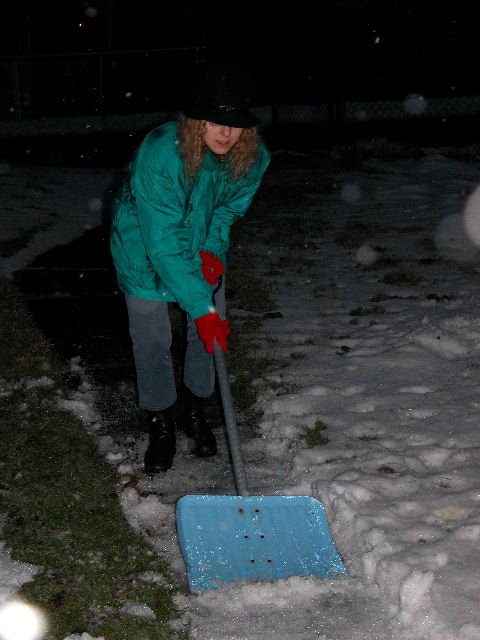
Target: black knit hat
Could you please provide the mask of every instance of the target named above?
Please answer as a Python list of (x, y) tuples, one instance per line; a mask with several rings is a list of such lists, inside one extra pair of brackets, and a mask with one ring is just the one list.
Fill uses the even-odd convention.
[(182, 111), (186, 116), (195, 119), (204, 120), (218, 124), (241, 128), (255, 127), (261, 121), (249, 111), (253, 94), (253, 80), (246, 71), (234, 65), (222, 64), (210, 64), (203, 72), (194, 85), (193, 97), (189, 106)]

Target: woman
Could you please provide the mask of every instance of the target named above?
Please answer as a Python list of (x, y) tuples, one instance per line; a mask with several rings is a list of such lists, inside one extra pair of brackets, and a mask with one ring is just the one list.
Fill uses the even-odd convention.
[(229, 65), (217, 65), (209, 67), (197, 85), (192, 103), (176, 120), (157, 127), (145, 137), (129, 166), (129, 172), (115, 200), (111, 236), (111, 249), (120, 289), (125, 293), (135, 363), (139, 406), (146, 411), (149, 428), (149, 441), (144, 460), (145, 470), (149, 474), (167, 471), (172, 465), (175, 452), (175, 422), (177, 394), (171, 354), (172, 337), (167, 304), (175, 301), (187, 314), (187, 346), (184, 364), (181, 419), (184, 432), (194, 440), (194, 454), (200, 458), (215, 455), (217, 450), (215, 436), (205, 414), (205, 401), (214, 392), (215, 374), (212, 352), (214, 339), (226, 352), (229, 329), (226, 313), (224, 272), (231, 225), (246, 213), (259, 186), (270, 159), (270, 154), (258, 134), (258, 120), (249, 110), (252, 93), (252, 80), (243, 70)]

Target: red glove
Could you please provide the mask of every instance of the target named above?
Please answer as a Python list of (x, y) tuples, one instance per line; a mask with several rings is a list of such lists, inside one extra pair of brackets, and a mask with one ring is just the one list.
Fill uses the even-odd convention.
[(202, 260), (201, 269), (204, 277), (208, 284), (213, 285), (217, 283), (219, 276), (224, 273), (224, 267), (221, 261), (215, 256), (209, 252), (201, 251), (200, 256)]
[(227, 337), (230, 333), (229, 320), (224, 320), (222, 321), (217, 313), (208, 313), (196, 319), (195, 321), (200, 339), (202, 340), (205, 346), (207, 353), (213, 354), (213, 351), (214, 337), (223, 351), (227, 353)]

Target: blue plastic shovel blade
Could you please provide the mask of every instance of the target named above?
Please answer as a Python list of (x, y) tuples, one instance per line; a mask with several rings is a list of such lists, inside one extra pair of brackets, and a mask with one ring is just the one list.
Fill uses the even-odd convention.
[(271, 581), (296, 576), (314, 576), (326, 578), (347, 572), (338, 554), (331, 536), (324, 506), (316, 499), (304, 496), (237, 496), (187, 495), (178, 500), (176, 506), (177, 527), (180, 546), (185, 563), (190, 590), (194, 593), (202, 593), (228, 583), (239, 581)]

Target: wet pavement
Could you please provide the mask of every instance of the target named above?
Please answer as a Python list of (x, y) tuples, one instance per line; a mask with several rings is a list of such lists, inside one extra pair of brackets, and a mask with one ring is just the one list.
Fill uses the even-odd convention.
[(57, 247), (41, 256), (26, 268), (16, 272), (14, 279), (16, 284), (23, 292), (33, 315), (40, 328), (50, 340), (61, 359), (66, 360), (80, 356), (87, 368), (122, 370), (129, 371), (132, 365), (126, 344), (128, 340), (127, 316), (123, 298), (118, 291), (108, 246), (108, 229), (102, 226), (89, 232), (71, 244)]
[[(128, 330), (128, 318), (123, 295), (117, 288), (115, 274), (109, 250), (109, 226), (105, 225), (87, 232), (80, 238), (68, 245), (57, 247), (41, 256), (25, 268), (16, 272), (13, 279), (24, 295), (36, 323), (51, 343), (54, 351), (62, 362), (78, 362), (96, 388), (97, 403), (103, 426), (108, 433), (115, 434), (121, 433), (132, 434), (144, 429), (142, 414), (136, 406), (135, 373)], [(181, 377), (181, 362), (183, 358), (183, 319), (177, 308), (170, 304), (174, 342), (172, 353), (177, 379)], [(212, 411), (217, 411), (216, 398), (212, 398)]]
[[(136, 406), (135, 373), (128, 330), (128, 319), (123, 294), (118, 290), (109, 245), (110, 220), (106, 215), (102, 226), (90, 230), (68, 245), (58, 246), (37, 258), (25, 268), (15, 272), (13, 279), (24, 295), (36, 323), (48, 339), (61, 360), (78, 362), (96, 389), (97, 406), (105, 432), (114, 436), (119, 433), (134, 434), (145, 429), (141, 413)], [(237, 225), (232, 231), (232, 251), (235, 261), (248, 268), (248, 251), (244, 258), (234, 247), (248, 245), (248, 233), (262, 234), (262, 217), (269, 218), (271, 209), (280, 206), (287, 211), (289, 201), (297, 203), (305, 188), (322, 190), (329, 187), (324, 174), (326, 159), (319, 157), (315, 163), (312, 157), (287, 154), (275, 155), (270, 169), (249, 213), (250, 225)], [(181, 374), (184, 344), (183, 336), (184, 326), (183, 316), (175, 305), (170, 305), (173, 334), (172, 356), (177, 377), (177, 388), (181, 389)], [(209, 410), (219, 428), (222, 422), (219, 396), (216, 392), (209, 403)], [(292, 162), (303, 167), (296, 180), (291, 177)], [(227, 296), (232, 303), (235, 293), (227, 290)], [(285, 187), (286, 177), (290, 175), (290, 185)], [(242, 307), (241, 300), (236, 300), (236, 306)]]

